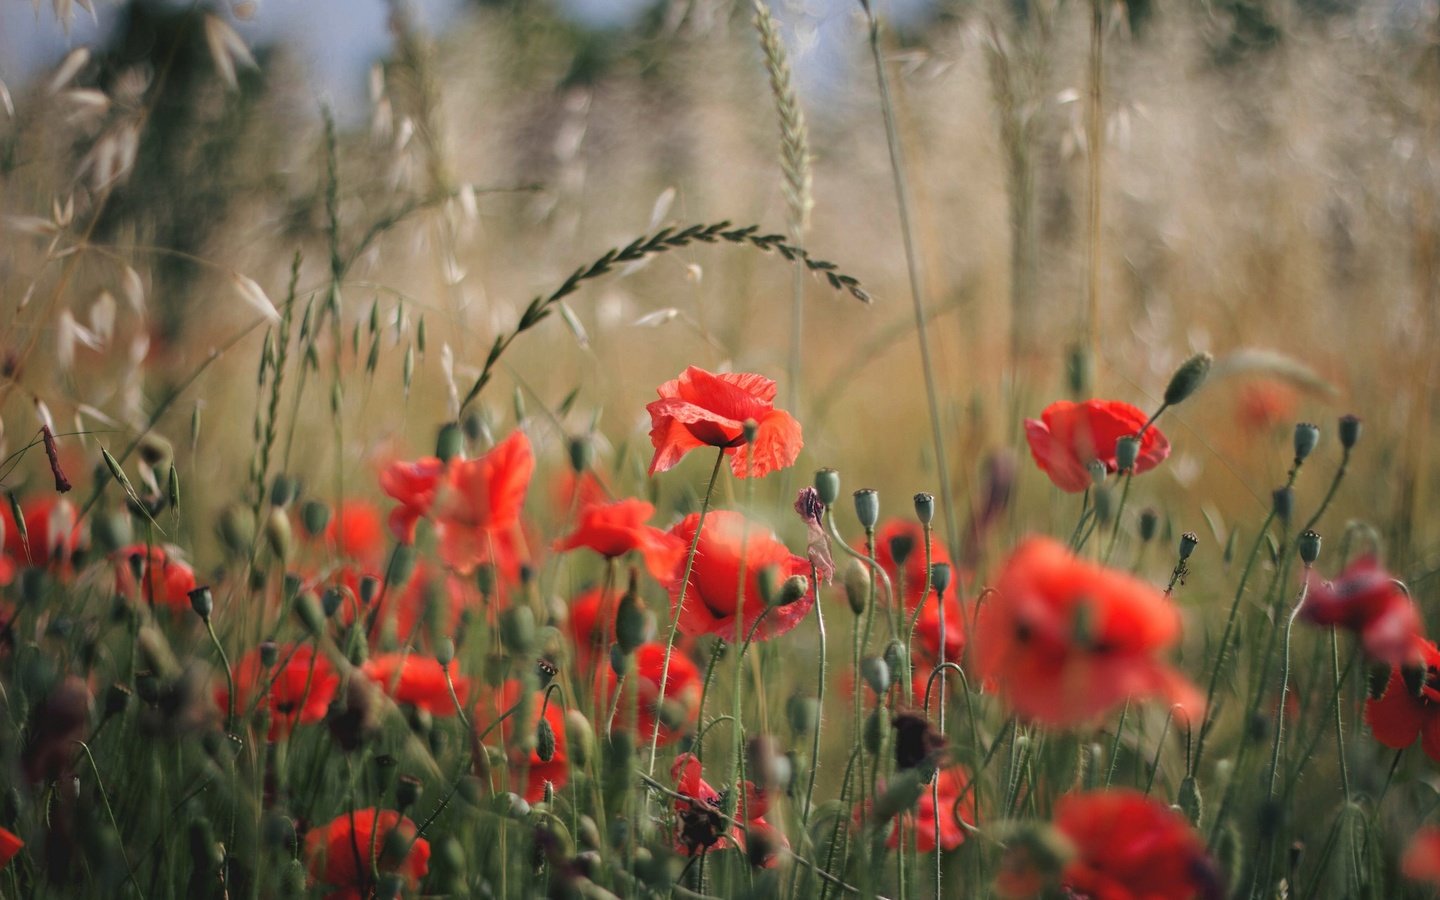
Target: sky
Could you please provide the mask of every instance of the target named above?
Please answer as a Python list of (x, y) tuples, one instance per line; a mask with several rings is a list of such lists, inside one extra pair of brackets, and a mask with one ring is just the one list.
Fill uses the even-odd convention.
[[(254, 45), (281, 40), (291, 45), (296, 57), (307, 66), (318, 104), (325, 102), (345, 118), (362, 117), (367, 98), (367, 76), (370, 66), (391, 48), (385, 25), (387, 4), (381, 0), (259, 0), (252, 21), (235, 23), (238, 31)], [(115, 27), (119, 12), (113, 0), (94, 0), (95, 18), (75, 3), (75, 18), (68, 31), (55, 18), (50, 0), (12, 0), (0, 0), (0, 77), (14, 92), (37, 74), (55, 65), (71, 48), (96, 44)], [(803, 88), (825, 82), (847, 59), (846, 47), (855, 37), (857, 0), (771, 0), (779, 19), (786, 24), (793, 65)], [(657, 0), (552, 0), (563, 12), (585, 26), (599, 30), (622, 28)], [(464, 10), (466, 0), (408, 0), (423, 29), (435, 34)], [(893, 21), (902, 22), (923, 16), (931, 0), (878, 0), (876, 6)]]

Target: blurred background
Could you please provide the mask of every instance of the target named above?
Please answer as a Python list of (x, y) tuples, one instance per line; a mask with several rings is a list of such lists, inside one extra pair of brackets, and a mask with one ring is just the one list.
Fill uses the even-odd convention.
[[(211, 3), (0, 0), (0, 304), (6, 453), (23, 447), (46, 416), (87, 469), (96, 450), (155, 422), (197, 477), (192, 502), (217, 508), (244, 482), (259, 395), (253, 374), (298, 253), (295, 318), (340, 276), (339, 392), (323, 384), (296, 396), (293, 474), (319, 482), (338, 460), (358, 491), (373, 493), (377, 465), (432, 449), (436, 425), (453, 417), (496, 336), (512, 328), (531, 297), (551, 292), (573, 270), (655, 228), (727, 220), (783, 235), (862, 282), (871, 305), (805, 277), (799, 341), (792, 341), (794, 271), (780, 256), (728, 245), (681, 248), (584, 284), (563, 311), (517, 339), (474, 409), (497, 434), (528, 419), (547, 471), (564, 470), (566, 436), (594, 431), (607, 466), (636, 486), (649, 456), (645, 402), (687, 364), (770, 374), (804, 425), (807, 449), (797, 472), (828, 464), (896, 499), (937, 485), (905, 253), (864, 8), (846, 0), (770, 3), (804, 122), (813, 207), (798, 219), (787, 201), (777, 108), (751, 3), (710, 0), (275, 0)], [(1302, 418), (1326, 428), (1319, 468), (1338, 461), (1333, 419), (1349, 411), (1366, 419), (1367, 451), (1337, 501), (1342, 516), (1375, 523), (1423, 592), (1440, 551), (1433, 504), (1440, 72), (1433, 1), (1195, 0), (1176, 4), (894, 0), (874, 4), (903, 155), (955, 503), (966, 509), (989, 456), (1018, 453), (1024, 527), (1067, 531), (1077, 508), (1027, 463), (1021, 421), (1053, 400), (1084, 393), (1155, 407), (1174, 366), (1200, 349), (1217, 355), (1215, 377), (1198, 398), (1161, 420), (1177, 451), (1138, 498), (1218, 549), (1239, 521), (1258, 522), (1290, 463), (1289, 429)], [(645, 487), (686, 505), (707, 464), (687, 461), (682, 480)], [(31, 455), (6, 486), (43, 485), (48, 469)], [(201, 516), (194, 539), (213, 540)]]

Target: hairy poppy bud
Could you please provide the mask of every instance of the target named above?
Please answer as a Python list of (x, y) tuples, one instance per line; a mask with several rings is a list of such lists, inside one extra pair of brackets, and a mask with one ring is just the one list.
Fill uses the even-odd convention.
[(1318, 427), (1310, 423), (1298, 423), (1294, 429), (1293, 444), (1296, 464), (1303, 462), (1313, 451), (1317, 445), (1320, 435), (1320, 431)]
[(202, 619), (208, 620), (213, 610), (213, 598), (211, 590), (208, 586), (202, 586), (191, 590), (188, 594), (192, 608)]
[(1148, 507), (1141, 511), (1139, 518), (1138, 530), (1141, 541), (1147, 543), (1154, 538), (1158, 529), (1159, 515), (1155, 509)]
[(808, 594), (810, 586), (809, 579), (805, 576), (796, 574), (789, 577), (782, 584), (772, 604), (778, 607), (783, 607), (797, 602)]
[(790, 697), (786, 705), (786, 714), (793, 732), (798, 737), (808, 734), (813, 730), (818, 720), (820, 711), (818, 701), (812, 697), (797, 694)]
[(325, 617), (318, 599), (313, 592), (307, 590), (297, 595), (294, 604), (295, 611), (304, 626), (314, 635), (323, 634)]
[(846, 571), (843, 583), (848, 603), (854, 614), (858, 616), (863, 613), (868, 602), (872, 576), (869, 567), (857, 560), (852, 560)]
[(826, 507), (833, 506), (839, 497), (841, 484), (839, 472), (832, 468), (823, 468), (816, 471), (814, 479), (814, 486), (819, 495), (821, 501)]
[(863, 726), (862, 743), (865, 751), (873, 756), (879, 753), (882, 736), (882, 722), (879, 708), (871, 711), (866, 718)]
[(1196, 778), (1187, 775), (1181, 782), (1177, 798), (1177, 804), (1193, 826), (1199, 826), (1203, 810), (1203, 802)]
[(331, 508), (321, 500), (309, 499), (301, 507), (301, 523), (309, 537), (318, 537), (323, 534), (331, 519)]
[(423, 791), (422, 781), (413, 776), (406, 775), (400, 777), (396, 786), (396, 805), (402, 811), (411, 807), (418, 801)]
[(593, 444), (588, 436), (577, 436), (570, 439), (568, 443), (568, 450), (569, 460), (573, 471), (578, 474), (589, 469), (593, 460)]
[(644, 611), (636, 595), (628, 591), (621, 597), (616, 615), (615, 630), (616, 642), (622, 653), (627, 654), (634, 652), (646, 639), (646, 621)]
[(1318, 557), (1321, 547), (1322, 538), (1318, 533), (1312, 530), (1307, 530), (1301, 534), (1297, 540), (1297, 548), (1302, 561), (1308, 566), (1313, 564)]
[(502, 613), (499, 625), (501, 639), (506, 648), (516, 653), (524, 653), (530, 650), (535, 640), (535, 621), (534, 612), (528, 606), (518, 605), (509, 608)]
[(267, 669), (275, 666), (278, 661), (279, 651), (279, 645), (274, 641), (268, 640), (260, 643), (258, 650), (259, 652), (259, 658), (262, 666)]
[(1118, 439), (1116, 445), (1116, 459), (1117, 469), (1122, 472), (1132, 471), (1136, 462), (1141, 444), (1141, 439), (1131, 434)]
[(1338, 435), (1343, 448), (1347, 450), (1352, 449), (1360, 438), (1362, 430), (1362, 420), (1352, 414), (1348, 414), (1339, 418)]
[(1275, 490), (1272, 495), (1272, 508), (1275, 516), (1283, 522), (1288, 523), (1293, 513), (1294, 498), (1293, 489), (1287, 486)]
[(756, 578), (762, 599), (769, 605), (776, 605), (779, 599), (780, 583), (780, 568), (775, 565), (769, 565), (764, 567), (757, 573)]
[(612, 670), (616, 676), (623, 676), (627, 674), (631, 667), (632, 658), (630, 654), (626, 653), (619, 644), (612, 644), (610, 648), (610, 665)]
[(898, 640), (892, 639), (887, 644), (883, 652), (883, 658), (892, 673), (905, 671), (908, 653), (905, 645)]
[(1200, 353), (1187, 359), (1173, 374), (1164, 394), (1163, 401), (1166, 406), (1174, 406), (1186, 400), (1202, 386), (1207, 377), (1214, 359), (1209, 353)]
[(1198, 536), (1193, 532), (1186, 532), (1181, 535), (1178, 552), (1181, 561), (1185, 561), (1189, 559), (1198, 545)]
[(265, 530), (266, 539), (274, 555), (281, 560), (287, 559), (290, 555), (292, 543), (292, 534), (289, 517), (281, 507), (273, 507), (267, 519)]
[(880, 510), (878, 492), (872, 489), (861, 489), (854, 492), (854, 503), (857, 518), (862, 526), (867, 532), (874, 529), (878, 521)]
[(537, 725), (536, 732), (536, 754), (540, 761), (547, 763), (553, 760), (557, 749), (556, 738), (553, 727), (548, 720), (542, 717)]
[(448, 462), (462, 453), (465, 439), (464, 433), (458, 424), (454, 422), (449, 422), (440, 427), (437, 437), (435, 456), (443, 462)]
[(933, 520), (935, 509), (935, 499), (933, 494), (926, 492), (921, 492), (914, 495), (914, 505), (917, 518), (920, 524), (928, 526)]
[(943, 596), (951, 584), (953, 569), (949, 563), (937, 562), (931, 564), (930, 571), (931, 584), (937, 596)]
[(885, 660), (878, 657), (867, 657), (861, 661), (860, 670), (862, 677), (875, 693), (882, 694), (888, 689), (891, 683), (891, 671)]

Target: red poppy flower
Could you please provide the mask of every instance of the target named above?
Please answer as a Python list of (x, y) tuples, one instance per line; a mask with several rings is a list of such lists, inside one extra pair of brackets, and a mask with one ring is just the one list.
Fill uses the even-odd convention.
[(17, 564), (45, 568), (53, 562), (63, 565), (68, 562), (81, 543), (81, 533), (76, 524), (76, 512), (73, 504), (62, 498), (43, 496), (22, 503), (22, 516), (26, 525), (27, 540), (23, 540), (8, 505), (0, 503), (0, 517), (4, 521), (4, 552)]
[(24, 842), (16, 835), (4, 828), (0, 828), (0, 869), (5, 868), (24, 846)]
[[(923, 529), (918, 522), (896, 518), (881, 523), (876, 533), (875, 559), (888, 575), (895, 589), (903, 594), (905, 608), (912, 612), (921, 601), (927, 581), (927, 571)], [(951, 559), (941, 540), (931, 537), (931, 563), (951, 563)], [(903, 570), (896, 564), (895, 549), (908, 548), (908, 555), (904, 556)]]
[[(737, 804), (736, 818), (745, 820), (746, 826), (743, 831), (738, 825), (725, 830), (719, 815), (722, 797), (702, 776), (702, 762), (692, 753), (681, 753), (672, 765), (671, 776), (676, 784), (676, 792), (684, 797), (675, 799), (674, 806), (677, 817), (675, 844), (677, 851), (689, 855), (732, 847), (743, 851), (747, 850), (747, 837), (764, 842), (763, 858), (756, 861), (763, 869), (778, 866), (781, 849), (787, 850), (790, 846), (785, 834), (764, 821), (770, 802), (768, 794), (749, 781), (744, 782), (744, 798)], [(759, 852), (762, 845), (757, 843), (755, 849)]]
[(1409, 880), (1427, 883), (1440, 888), (1440, 828), (1430, 826), (1421, 828), (1410, 838), (1401, 860), (1401, 873)]
[[(1036, 463), (1059, 489), (1072, 493), (1084, 491), (1092, 482), (1087, 466), (1091, 461), (1100, 460), (1111, 474), (1117, 471), (1116, 444), (1120, 438), (1138, 433), (1149, 417), (1133, 405), (1118, 401), (1089, 400), (1083, 403), (1059, 401), (1046, 407), (1039, 420), (1027, 419), (1025, 423), (1027, 440)], [(1143, 435), (1134, 470), (1137, 475), (1154, 468), (1169, 455), (1170, 445), (1165, 436), (1153, 425)]]
[(378, 509), (369, 503), (349, 500), (338, 507), (326, 528), (324, 535), (326, 545), (345, 558), (373, 565), (379, 562), (383, 549), (383, 536)]
[[(554, 737), (553, 754), (548, 761), (541, 758), (537, 746), (526, 753), (510, 749), (510, 767), (513, 776), (525, 778), (522, 794), (528, 802), (535, 803), (543, 799), (546, 782), (558, 790), (567, 782), (569, 771), (563, 710), (557, 701), (545, 705), (544, 719), (549, 725)], [(489, 726), (497, 716), (514, 706), (520, 698), (522, 687), (519, 681), (511, 680), (504, 683), (499, 690), (479, 702), (474, 710), (473, 723), (478, 732)], [(532, 699), (530, 712), (532, 733), (540, 723), (544, 691), (535, 691)], [(513, 715), (503, 721), (500, 728), (503, 743), (510, 748)]]
[[(383, 874), (398, 874), (412, 890), (428, 872), (430, 846), (427, 839), (416, 837), (418, 830), (414, 822), (393, 810), (377, 811), (374, 807), (341, 814), (327, 825), (312, 831), (306, 836), (306, 854), (309, 860), (309, 873), (314, 880), (331, 888), (325, 895), (326, 900), (359, 900), (373, 896), (376, 889), (371, 872), (377, 870)], [(394, 859), (387, 855), (387, 838), (394, 831), (405, 839), (407, 849), (403, 859)]]
[[(657, 390), (660, 399), (646, 405), (652, 421), (651, 438), (655, 451), (648, 471), (651, 475), (671, 469), (688, 452), (703, 446), (722, 448), (732, 457), (732, 472), (738, 477), (761, 477), (794, 464), (803, 445), (800, 425), (789, 413), (774, 408), (776, 383), (762, 376), (748, 373), (712, 373), (691, 365), (677, 379), (663, 383)], [(747, 460), (744, 435), (745, 420), (752, 420), (758, 424), (752, 459)]]
[(605, 603), (604, 590), (600, 587), (583, 592), (573, 600), (569, 608), (568, 627), (575, 651), (577, 670), (583, 672), (590, 671), (608, 648), (609, 640), (608, 634), (613, 625), (613, 618), (617, 598), (613, 598), (609, 604)]
[(1295, 389), (1284, 383), (1270, 380), (1264, 380), (1247, 384), (1239, 394), (1235, 410), (1237, 422), (1243, 430), (1252, 433), (1264, 432), (1285, 422), (1293, 421), (1298, 400)]
[[(638, 690), (638, 709), (636, 719), (636, 733), (648, 742), (658, 714), (660, 719), (658, 743), (662, 747), (677, 740), (697, 721), (702, 684), (699, 670), (691, 659), (678, 648), (673, 650), (665, 683), (664, 706), (659, 706), (661, 673), (664, 669), (665, 647), (664, 643), (652, 642), (638, 646), (635, 653), (633, 670), (625, 683), (626, 696), (621, 701), (616, 719), (616, 726), (629, 723), (629, 690)], [(617, 680), (612, 668), (605, 665), (606, 698), (613, 698)]]
[(585, 547), (609, 558), (615, 558), (632, 551), (638, 551), (651, 575), (660, 580), (667, 581), (676, 577), (675, 569), (685, 556), (688, 546), (674, 535), (644, 524), (655, 512), (654, 505), (638, 499), (623, 499), (612, 503), (586, 506), (581, 512), (579, 525), (573, 533), (556, 541), (554, 547), (559, 552)]
[(1068, 895), (1093, 900), (1184, 900), (1223, 897), (1219, 875), (1201, 840), (1184, 817), (1165, 804), (1132, 789), (1111, 789), (1065, 795), (1055, 804), (1054, 825), (1072, 844), (1076, 854), (1065, 866), (1060, 879)]
[[(409, 583), (398, 590), (393, 587), (385, 592), (378, 615), (382, 622), (393, 620), (395, 633), (402, 642), (420, 641), (420, 645), (429, 645), (422, 639), (455, 634), (465, 609), (477, 609), (481, 607), (479, 592), (473, 581), (423, 563), (417, 567)], [(439, 604), (439, 609), (432, 609), (433, 604)], [(428, 632), (438, 628), (438, 634)]]
[[(741, 611), (743, 634), (747, 635), (768, 607), (759, 586), (760, 571), (771, 566), (778, 568), (780, 580), (799, 574), (809, 576), (809, 561), (793, 554), (765, 528), (757, 523), (748, 523), (740, 513), (722, 510), (709, 513), (701, 531), (678, 625), (680, 631), (693, 636), (709, 633), (733, 640), (736, 634), (736, 608), (742, 558), (745, 562), (745, 586)], [(798, 601), (768, 611), (756, 632), (755, 640), (763, 640), (783, 634), (801, 622), (815, 602), (813, 589)], [(699, 523), (699, 514), (690, 514), (671, 530), (688, 549)], [(678, 602), (684, 573), (682, 567), (670, 588), (672, 606)]]
[(556, 473), (550, 482), (550, 499), (555, 518), (564, 521), (570, 521), (576, 512), (593, 504), (604, 504), (611, 500), (613, 493), (601, 476), (589, 468), (577, 474), (573, 468), (565, 467)]
[[(273, 742), (288, 737), (298, 724), (311, 724), (323, 720), (339, 685), (339, 678), (328, 659), (308, 644), (278, 646), (277, 668), (263, 666), (258, 648), (248, 651), (237, 664), (234, 671), (237, 713), (243, 714), (256, 700), (257, 692), (263, 690), (271, 718), (267, 739)], [(228, 709), (229, 690), (222, 684), (215, 692), (216, 705), (222, 710)]]
[(184, 563), (170, 557), (161, 546), (137, 544), (122, 549), (116, 553), (116, 592), (126, 597), (135, 597), (140, 593), (137, 588), (136, 573), (138, 569), (144, 599), (149, 605), (167, 608), (173, 613), (189, 613), (192, 609), (188, 593), (196, 588), (196, 580), (192, 569)]
[(1079, 559), (1067, 547), (1049, 538), (1032, 537), (1023, 542), (1004, 565), (994, 593), (982, 607), (975, 642), (977, 667), (990, 688), (1001, 694), (1020, 717), (1061, 728), (1089, 723), (1130, 698), (1159, 697), (1174, 706), (1177, 718), (1194, 717), (1204, 705), (1196, 688), (1156, 657), (1178, 640), (1180, 623), (1178, 612), (1157, 588), (1130, 575)]
[(504, 577), (514, 578), (523, 554), (523, 537), (518, 534), (520, 515), (535, 463), (529, 440), (523, 431), (517, 431), (483, 456), (472, 460), (452, 460), (447, 472), (445, 487), (438, 500), (436, 514), (441, 530), (440, 557), (460, 574), (469, 574), (479, 564), (495, 563)]
[(413, 544), (415, 540), (415, 524), (430, 513), (430, 508), (435, 502), (435, 493), (440, 490), (440, 481), (445, 475), (445, 464), (431, 455), (411, 462), (393, 462), (380, 472), (380, 490), (400, 501), (400, 505), (390, 511), (389, 525), (391, 535), (402, 544)]
[(1397, 666), (1410, 660), (1422, 629), (1419, 614), (1410, 596), (1391, 574), (1384, 570), (1373, 556), (1367, 556), (1354, 562), (1332, 582), (1324, 582), (1312, 570), (1305, 600), (1300, 612), (1301, 617), (1317, 625), (1341, 627), (1356, 633), (1367, 653), (1382, 662)]
[(1404, 749), (1420, 738), (1423, 751), (1434, 760), (1440, 761), (1440, 650), (1430, 641), (1418, 638), (1413, 649), (1420, 657), (1419, 663), (1408, 663), (1405, 667), (1393, 666), (1383, 694), (1377, 699), (1366, 699), (1365, 719), (1377, 741), (1394, 749)]
[[(362, 664), (361, 671), (384, 690), (398, 703), (407, 703), (437, 716), (456, 715), (456, 706), (450, 695), (446, 679), (446, 671), (435, 658), (411, 653), (387, 653), (373, 657)], [(452, 659), (448, 667), (456, 694), (461, 704), (465, 703), (469, 688), (469, 680), (459, 674), (458, 663)]]

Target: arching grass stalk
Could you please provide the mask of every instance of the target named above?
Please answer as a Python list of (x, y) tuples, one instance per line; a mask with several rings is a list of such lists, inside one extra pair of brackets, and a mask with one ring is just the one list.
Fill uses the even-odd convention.
[[(699, 540), (712, 500), (714, 491), (725, 456), (724, 449), (719, 448), (702, 502), (696, 527), (687, 555), (679, 594), (675, 602), (667, 637), (656, 702), (657, 711), (664, 702), (672, 653), (678, 629), (678, 622), (688, 591)], [(653, 777), (658, 751), (658, 742), (661, 716), (656, 715), (650, 740), (648, 774)]]
[(915, 241), (908, 175), (886, 69), (880, 47), (880, 27), (869, 0), (860, 0), (867, 21), (869, 46), (875, 70), (897, 203), (915, 321), (916, 334), (925, 384), (937, 473), (945, 515), (946, 539), (952, 553), (958, 559), (958, 529), (956, 521), (937, 387), (928, 339), (925, 305), (926, 289), (924, 267)]

